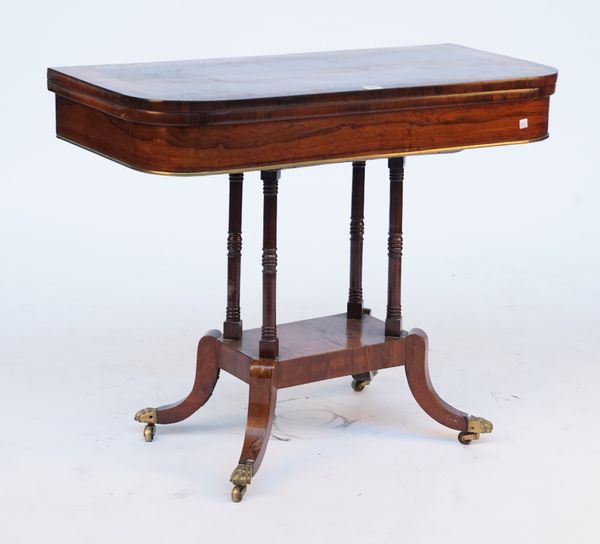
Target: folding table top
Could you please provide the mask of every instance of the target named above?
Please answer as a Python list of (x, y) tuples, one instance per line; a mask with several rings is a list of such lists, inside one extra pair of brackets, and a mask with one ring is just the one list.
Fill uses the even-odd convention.
[[(515, 107), (515, 103), (546, 98), (554, 92), (557, 70), (547, 66), (451, 44), (239, 58), (53, 68), (48, 69), (48, 88), (64, 100), (58, 100), (58, 135), (136, 168), (173, 173), (201, 173), (353, 159), (536, 140), (545, 137), (547, 130), (547, 109), (531, 102), (531, 110)], [(167, 127), (237, 127), (226, 135), (210, 131), (201, 134), (188, 131), (185, 136), (193, 139), (196, 152), (179, 157), (177, 151), (166, 144), (142, 154), (168, 153), (158, 160), (140, 156), (128, 157), (111, 149), (109, 145), (84, 136), (78, 126), (97, 132), (93, 113), (75, 108), (75, 104), (126, 122)], [(452, 108), (487, 105), (489, 111), (470, 109), (466, 126), (456, 111), (446, 110), (444, 124), (462, 125), (461, 131), (471, 127), (477, 118), (489, 125), (482, 132), (476, 128), (469, 139), (454, 133), (445, 138), (437, 139), (418, 128), (424, 125), (439, 125), (441, 118), (427, 114), (426, 108)], [(315, 130), (336, 133), (341, 145), (314, 140)], [(489, 127), (491, 109), (502, 117), (518, 115), (507, 132), (500, 118)], [(225, 149), (218, 153), (200, 152), (207, 140), (213, 151), (219, 137)], [(357, 140), (369, 137), (380, 142), (379, 149), (357, 145)], [(66, 110), (80, 117), (75, 125), (63, 116)], [(233, 153), (231, 147), (255, 148), (248, 154)], [(265, 148), (280, 143), (279, 153)], [(351, 136), (348, 132), (348, 123), (358, 128)], [(289, 124), (277, 127), (272, 124), (278, 120)], [(285, 149), (285, 141), (297, 149)]]
[(280, 55), (251, 57), (70, 67), (49, 69), (50, 86), (66, 81), (63, 75), (115, 94), (149, 101), (188, 102), (205, 102), (310, 96), (335, 93), (360, 93), (371, 90), (406, 89), (406, 95), (419, 96), (425, 93), (438, 93), (460, 87), (461, 92), (488, 89), (506, 89), (548, 85), (554, 82), (557, 71), (551, 67), (452, 44)]

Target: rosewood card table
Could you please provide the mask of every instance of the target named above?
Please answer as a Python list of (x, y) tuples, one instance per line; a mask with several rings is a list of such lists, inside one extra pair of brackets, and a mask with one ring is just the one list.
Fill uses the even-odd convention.
[[(403, 365), (411, 392), (422, 409), (439, 423), (459, 432), (459, 442), (467, 444), (492, 430), (491, 422), (455, 409), (440, 398), (432, 386), (427, 367), (428, 340), (422, 329), (403, 330), (401, 316), (402, 209), (405, 156), (536, 141), (548, 137), (549, 96), (554, 93), (557, 71), (550, 67), (450, 44), (439, 45), (242, 58), (56, 68), (48, 70), (48, 88), (56, 94), (56, 129), (58, 137), (136, 169), (161, 174), (229, 174), (229, 232), (227, 240), (227, 307), (222, 333), (213, 329), (199, 340), (195, 381), (188, 396), (175, 404), (140, 410), (134, 419), (145, 424), (144, 439), (152, 441), (157, 425), (179, 422), (196, 412), (210, 397), (222, 369), (249, 384), (249, 400), (246, 431), (239, 463), (231, 476), (233, 500), (239, 503), (262, 462), (273, 422), (278, 389), (343, 376), (353, 376), (352, 389), (362, 391), (380, 369)], [(352, 162), (349, 294), (345, 313), (278, 325), (276, 319), (277, 217), (278, 186), (281, 169), (334, 162)], [(376, 319), (363, 305), (362, 269), (365, 160), (387, 157), (390, 181), (387, 306), (385, 320)], [(243, 330), (240, 309), (240, 275), (243, 172), (259, 169), (264, 188), (262, 278), (262, 327)]]

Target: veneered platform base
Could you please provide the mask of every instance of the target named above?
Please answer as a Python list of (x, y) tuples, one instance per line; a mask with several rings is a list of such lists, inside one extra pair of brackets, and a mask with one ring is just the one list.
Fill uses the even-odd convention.
[[(386, 337), (384, 333), (384, 322), (372, 316), (365, 314), (362, 319), (347, 319), (346, 313), (310, 319), (278, 325), (279, 349), (279, 356), (276, 362), (277, 369), (276, 388), (283, 388), (297, 385), (392, 367), (404, 364), (404, 346), (407, 333), (403, 332), (401, 337)], [(220, 339), (222, 346), (219, 357), (219, 367), (248, 383), (251, 361), (260, 359), (258, 349), (261, 329), (257, 328), (243, 331), (241, 340), (232, 340)]]

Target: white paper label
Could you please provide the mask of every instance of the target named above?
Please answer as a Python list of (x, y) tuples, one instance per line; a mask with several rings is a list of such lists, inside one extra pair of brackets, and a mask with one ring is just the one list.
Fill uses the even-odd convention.
[(528, 118), (524, 118), (519, 120), (519, 127), (520, 129), (524, 129), (528, 128)]
[(383, 87), (382, 86), (374, 85), (366, 85), (362, 87), (366, 90), (376, 90), (383, 89)]

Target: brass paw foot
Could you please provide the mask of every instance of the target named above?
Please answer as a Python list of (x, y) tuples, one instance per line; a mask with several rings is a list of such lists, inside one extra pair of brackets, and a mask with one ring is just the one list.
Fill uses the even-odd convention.
[(234, 484), (231, 494), (233, 502), (241, 502), (246, 491), (248, 485), (250, 485), (253, 473), (253, 460), (248, 460), (244, 463), (240, 463), (233, 472), (229, 480)]
[(481, 417), (469, 416), (467, 424), (467, 430), (459, 433), (458, 439), (461, 444), (468, 445), (473, 441), (479, 439), (480, 434), (491, 433), (493, 429), (493, 424), (489, 421)]
[(146, 442), (152, 442), (154, 437), (156, 428), (155, 425), (157, 421), (157, 414), (155, 408), (144, 408), (136, 413), (134, 417), (135, 421), (146, 423), (144, 430), (144, 438)]

